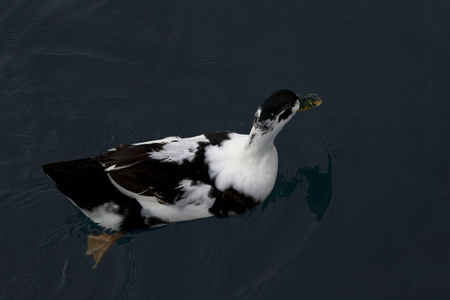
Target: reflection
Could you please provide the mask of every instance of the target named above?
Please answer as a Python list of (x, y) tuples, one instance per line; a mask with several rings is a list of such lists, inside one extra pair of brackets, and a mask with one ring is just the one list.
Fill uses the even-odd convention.
[(306, 197), (310, 211), (316, 214), (318, 221), (322, 219), (331, 201), (332, 193), (332, 166), (330, 154), (328, 154), (328, 164), (326, 173), (321, 173), (321, 168), (319, 165), (312, 167), (298, 168), (297, 172), (293, 179), (287, 180), (283, 174), (278, 174), (275, 186), (271, 194), (263, 205), (263, 212), (270, 202), (275, 202), (277, 199), (290, 197), (295, 190), (297, 186), (302, 181), (302, 177), (307, 179), (309, 185)]
[(331, 172), (332, 166), (331, 161), (330, 154), (328, 154), (328, 165), (326, 173), (320, 173), (321, 169), (319, 165), (312, 168), (307, 168), (301, 169), (300, 167), (298, 171), (301, 175), (306, 177), (309, 183), (308, 194), (306, 198), (308, 200), (308, 204), (311, 211), (316, 214), (317, 220), (321, 220), (327, 209), (331, 201), (332, 191), (332, 177)]

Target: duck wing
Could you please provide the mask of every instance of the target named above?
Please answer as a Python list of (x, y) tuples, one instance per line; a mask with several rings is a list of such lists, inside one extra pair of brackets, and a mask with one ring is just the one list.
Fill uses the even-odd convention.
[(183, 191), (180, 185), (181, 181), (185, 179), (190, 179), (195, 181), (210, 182), (207, 165), (205, 165), (204, 156), (205, 147), (210, 145), (210, 140), (203, 135), (186, 139), (172, 138), (167, 138), (163, 140), (152, 142), (128, 145), (121, 145), (109, 151), (103, 155), (102, 163), (111, 181), (119, 191), (129, 196), (134, 197), (138, 195), (142, 197), (155, 197), (161, 202), (174, 204), (182, 195)]

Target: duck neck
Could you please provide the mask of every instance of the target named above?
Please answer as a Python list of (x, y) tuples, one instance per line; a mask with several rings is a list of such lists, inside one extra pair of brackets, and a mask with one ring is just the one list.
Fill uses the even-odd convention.
[(256, 156), (263, 155), (269, 152), (273, 151), (274, 145), (274, 141), (277, 135), (280, 130), (276, 130), (274, 127), (268, 130), (263, 130), (260, 128), (253, 126), (248, 138), (246, 146), (247, 151), (251, 152), (251, 154)]

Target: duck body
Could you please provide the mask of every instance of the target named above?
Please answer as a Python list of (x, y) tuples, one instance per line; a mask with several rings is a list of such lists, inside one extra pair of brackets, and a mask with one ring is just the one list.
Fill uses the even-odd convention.
[(278, 133), (297, 111), (313, 103), (320, 104), (321, 100), (315, 95), (302, 98), (291, 91), (284, 90), (272, 94), (258, 109), (255, 115), (253, 126), (249, 134), (239, 134), (231, 132), (215, 132), (187, 138), (169, 137), (159, 140), (118, 146), (102, 154), (87, 158), (64, 162), (49, 163), (43, 167), (44, 172), (53, 180), (57, 188), (64, 194), (87, 216), (94, 222), (105, 228), (123, 233), (139, 229), (214, 216), (223, 217), (240, 214), (258, 205), (269, 195), (274, 185), (278, 168), (278, 154), (273, 142)]
[[(249, 158), (246, 151), (232, 151), (239, 146), (244, 147), (248, 136), (229, 132), (215, 132), (185, 139), (171, 137), (156, 141), (127, 145), (121, 145), (102, 154), (89, 158), (66, 162), (47, 164), (43, 169), (54, 181), (59, 190), (64, 194), (93, 221), (106, 228), (114, 230), (129, 231), (171, 223), (214, 216), (223, 217), (242, 213), (254, 207), (266, 198), (272, 189), (276, 178), (278, 160), (275, 146), (259, 160)], [(253, 176), (260, 173), (264, 176)]]

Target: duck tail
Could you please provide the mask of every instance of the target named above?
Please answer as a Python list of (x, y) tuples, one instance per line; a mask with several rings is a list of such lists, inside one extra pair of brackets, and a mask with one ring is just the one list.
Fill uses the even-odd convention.
[(102, 191), (102, 186), (106, 186), (110, 187), (110, 182), (105, 172), (101, 162), (101, 157), (92, 157), (72, 161), (62, 162), (55, 162), (47, 164), (42, 167), (44, 172), (47, 174), (61, 192), (75, 202), (77, 206), (87, 209), (91, 209), (101, 203), (97, 203), (100, 195), (95, 195), (101, 191)]

